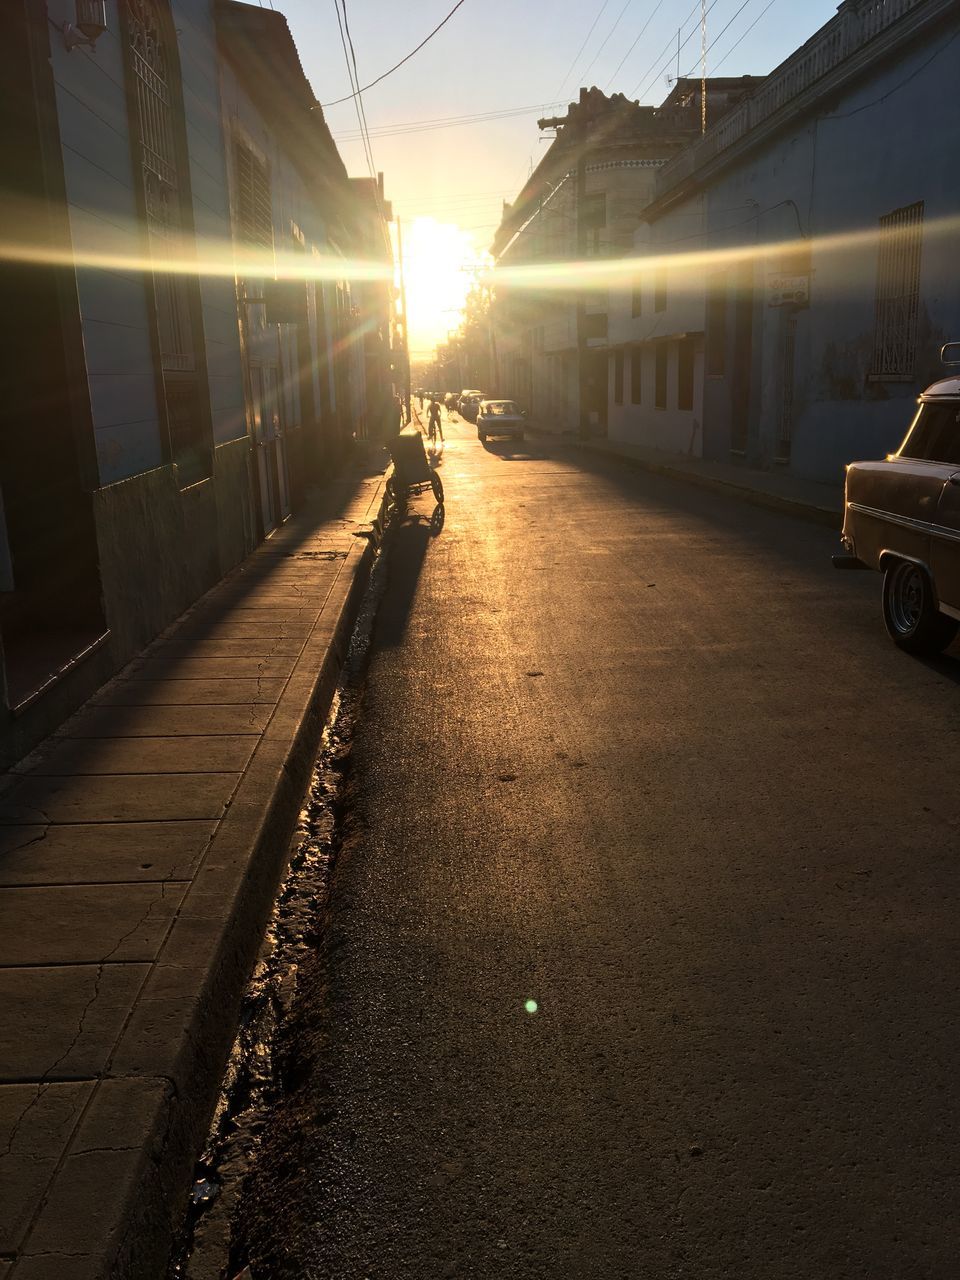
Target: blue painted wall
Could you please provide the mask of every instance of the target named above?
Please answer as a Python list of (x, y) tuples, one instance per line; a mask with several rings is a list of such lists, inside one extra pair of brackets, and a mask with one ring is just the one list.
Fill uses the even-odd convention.
[[(783, 269), (788, 260), (774, 247), (786, 240), (807, 240), (811, 249), (810, 306), (796, 313), (793, 439), (789, 466), (800, 476), (838, 482), (846, 461), (882, 455), (898, 446), (911, 417), (916, 394), (942, 373), (938, 350), (944, 341), (960, 337), (960, 291), (957, 287), (956, 246), (960, 229), (960, 116), (949, 108), (960, 73), (960, 21), (956, 17), (885, 64), (871, 66), (864, 77), (712, 183), (706, 194), (706, 243), (711, 249), (754, 245), (753, 361), (748, 461), (764, 466), (773, 464), (782, 391), (782, 343), (786, 312), (766, 305), (767, 272)], [(916, 377), (910, 382), (875, 381), (868, 378), (874, 349), (877, 270), (877, 233), (880, 216), (922, 200), (924, 207)], [(731, 437), (729, 378), (706, 380), (704, 449), (707, 456), (728, 457)], [(655, 238), (668, 239), (672, 225), (680, 235), (685, 211), (694, 208), (695, 197), (655, 223)]]

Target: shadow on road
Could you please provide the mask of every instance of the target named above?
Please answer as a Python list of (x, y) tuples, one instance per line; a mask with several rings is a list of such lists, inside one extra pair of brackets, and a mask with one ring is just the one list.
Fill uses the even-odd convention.
[(548, 451), (532, 447), (529, 443), (503, 439), (492, 440), (488, 438), (482, 443), (485, 451), (503, 461), (546, 461), (552, 456)]
[(438, 505), (429, 519), (415, 513), (406, 515), (393, 534), (389, 557), (389, 579), (387, 589), (378, 611), (374, 635), (374, 647), (396, 647), (403, 643), (408, 622), (429, 542), (442, 529), (444, 508)]

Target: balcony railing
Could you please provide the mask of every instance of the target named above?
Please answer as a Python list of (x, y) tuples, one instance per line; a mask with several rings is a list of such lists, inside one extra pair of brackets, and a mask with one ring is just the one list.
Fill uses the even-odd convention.
[(659, 171), (656, 194), (661, 195), (691, 175), (763, 122), (876, 37), (912, 11), (931, 6), (932, 0), (846, 0), (835, 16), (772, 73), (755, 92), (727, 114), (699, 140), (689, 146)]

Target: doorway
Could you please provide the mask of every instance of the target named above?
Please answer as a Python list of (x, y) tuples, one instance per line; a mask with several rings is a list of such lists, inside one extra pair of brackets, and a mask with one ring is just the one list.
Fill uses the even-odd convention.
[(7, 108), (0, 118), (0, 169), (5, 175), (5, 194), (0, 221), (0, 236), (9, 243), (25, 238), (38, 247), (37, 262), (4, 262), (0, 271), (4, 298), (17, 300), (0, 317), (0, 374), (4, 387), (4, 424), (0, 436), (0, 611), (7, 703), (13, 709), (33, 701), (37, 693), (106, 635), (92, 494), (98, 477), (74, 268), (44, 264), (42, 250), (69, 251), (70, 237), (53, 82), (47, 55), (46, 9), (21, 0), (14, 8), (0, 51), (0, 70), (7, 88)]
[(250, 371), (252, 406), (253, 445), (258, 484), (257, 488), (260, 522), (264, 537), (271, 532), (291, 514), (290, 493), (280, 391), (280, 371), (277, 365), (252, 365)]

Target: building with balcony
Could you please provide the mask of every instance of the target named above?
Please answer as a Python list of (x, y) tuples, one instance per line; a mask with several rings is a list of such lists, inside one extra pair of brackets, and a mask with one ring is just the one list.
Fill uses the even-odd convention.
[[(607, 422), (608, 300), (605, 288), (575, 288), (567, 264), (622, 257), (630, 252), (641, 209), (653, 198), (656, 172), (699, 134), (701, 123), (700, 82), (681, 79), (660, 107), (640, 106), (617, 93), (609, 97), (596, 88), (583, 90), (564, 116), (540, 120), (540, 128), (557, 130), (555, 139), (513, 203), (506, 206), (491, 250), (498, 268), (533, 267), (543, 270), (542, 281), (511, 284), (508, 270), (493, 273), (495, 296), (492, 319), (498, 360), (498, 390), (522, 401), (538, 419), (568, 430), (587, 428), (603, 435)], [(708, 80), (707, 91), (711, 114), (720, 115), (740, 100), (755, 82), (750, 77)]]
[(943, 107), (960, 70), (960, 11), (948, 0), (845, 0), (836, 15), (730, 112), (656, 174), (654, 198), (643, 213), (624, 287), (610, 292), (608, 392), (610, 437), (661, 449), (765, 467), (782, 466), (806, 478), (838, 482), (847, 460), (884, 454), (897, 446), (912, 415), (915, 396), (940, 373), (939, 347), (960, 333), (960, 309), (952, 244), (960, 198), (960, 181), (952, 161), (960, 143), (960, 122)]

